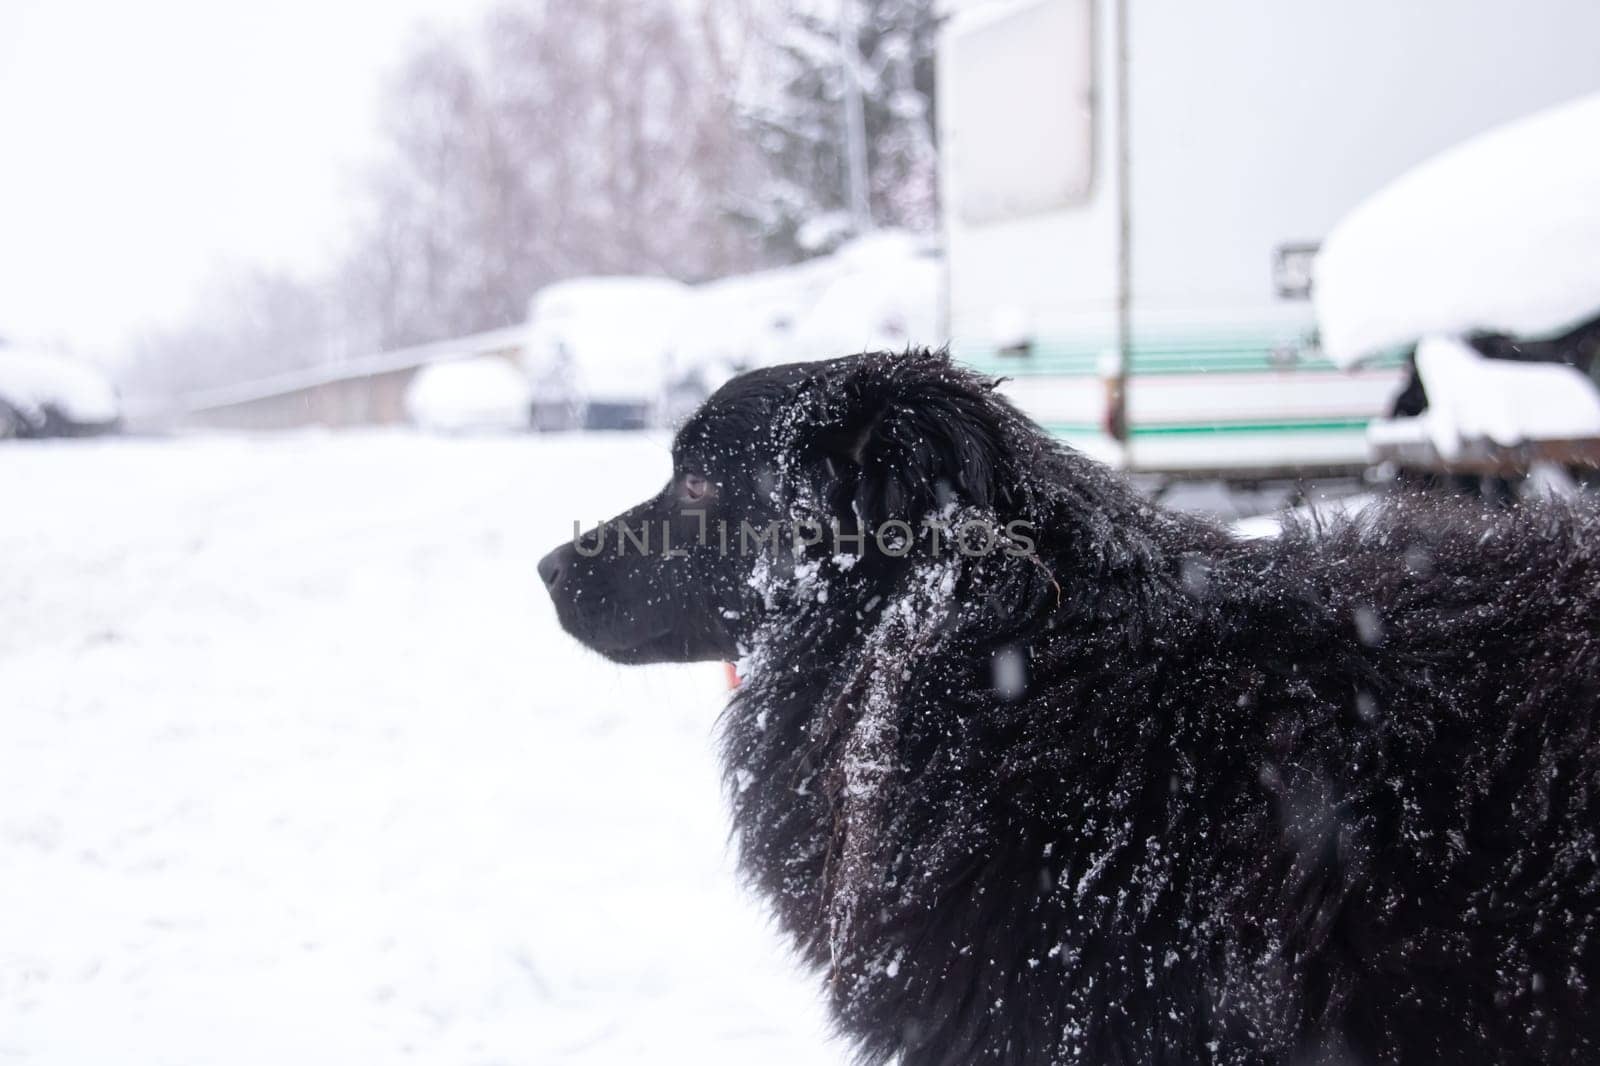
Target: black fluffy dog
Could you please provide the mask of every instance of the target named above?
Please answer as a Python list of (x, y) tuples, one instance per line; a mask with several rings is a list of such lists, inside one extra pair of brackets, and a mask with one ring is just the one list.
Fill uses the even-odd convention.
[(541, 562), (565, 628), (620, 662), (746, 657), (746, 678), (724, 716), (726, 776), (743, 866), (810, 964), (825, 973), (837, 1021), (865, 1062), (940, 1063), (1572, 1063), (1600, 1061), (1600, 735), (1600, 517), (1573, 504), (1489, 514), (1451, 503), (1395, 502), (1346, 521), (1251, 543), (1140, 499), (1120, 477), (1054, 443), (979, 378), (930, 353), (862, 356), (755, 372), (728, 383), (677, 435), (672, 480), (659, 495)]

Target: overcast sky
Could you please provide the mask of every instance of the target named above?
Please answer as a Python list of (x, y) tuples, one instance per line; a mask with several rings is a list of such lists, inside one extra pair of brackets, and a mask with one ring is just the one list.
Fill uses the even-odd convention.
[(457, 24), (488, 5), (482, 0), (0, 0), (0, 335), (23, 341), (67, 344), (109, 359), (142, 324), (170, 321), (187, 310), (206, 274), (230, 263), (266, 263), (314, 271), (336, 245), (360, 162), (372, 153), (381, 81), (420, 24)]

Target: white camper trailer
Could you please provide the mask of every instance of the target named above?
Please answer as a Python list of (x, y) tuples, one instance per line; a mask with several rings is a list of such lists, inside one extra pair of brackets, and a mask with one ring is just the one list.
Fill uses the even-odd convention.
[(1402, 377), (1404, 350), (1378, 356), (1352, 372), (1338, 369), (1318, 352), (1309, 294), (1311, 260), (1322, 237), (1352, 206), (1413, 165), (1486, 128), (1600, 88), (1593, 50), (1600, 37), (1600, 5), (1586, 0), (1301, 0), (945, 0), (938, 87), (948, 263), (948, 328), (956, 355), (983, 370), (1008, 376), (1012, 398), (1070, 443), (1130, 470), (1264, 475), (1364, 466), (1367, 422), (1386, 413)]

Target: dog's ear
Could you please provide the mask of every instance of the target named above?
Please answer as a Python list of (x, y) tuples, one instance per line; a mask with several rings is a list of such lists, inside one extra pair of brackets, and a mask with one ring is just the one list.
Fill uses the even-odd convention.
[(942, 353), (910, 352), (904, 354), (863, 356), (846, 363), (840, 376), (829, 384), (831, 417), (816, 439), (817, 452), (826, 470), (827, 493), (840, 517), (875, 529), (893, 518), (914, 524), (952, 502), (995, 508), (1003, 483), (1006, 409), (992, 396), (995, 382), (953, 367)]

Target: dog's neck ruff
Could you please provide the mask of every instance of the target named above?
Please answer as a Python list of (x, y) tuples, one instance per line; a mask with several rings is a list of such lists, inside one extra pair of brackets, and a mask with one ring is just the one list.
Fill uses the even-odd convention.
[[(969, 560), (954, 552), (908, 561), (892, 587), (852, 585), (847, 594), (858, 601), (846, 607), (827, 593), (830, 575), (849, 585), (851, 576), (838, 559), (824, 558), (767, 570), (759, 591), (777, 611), (740, 660), (739, 673), (745, 680), (736, 702), (763, 690), (783, 692), (793, 683), (810, 688), (797, 672), (804, 656), (820, 653), (841, 665), (824, 689), (804, 698), (800, 706), (812, 708), (801, 730), (785, 740), (769, 734), (764, 699), (757, 697), (756, 731), (766, 755), (786, 764), (810, 766), (816, 777), (785, 783), (820, 801), (816, 895), (812, 920), (825, 941), (827, 966), (833, 975), (851, 969), (857, 953), (871, 947), (865, 932), (876, 904), (868, 900), (882, 884), (887, 831), (892, 817), (902, 710), (910, 687), (960, 627), (961, 604), (956, 590)], [(855, 628), (842, 630), (829, 624), (842, 608), (857, 619)], [(735, 782), (752, 781), (751, 771), (734, 762), (728, 767)], [(846, 589), (834, 587), (834, 596), (846, 597)]]
[(953, 559), (928, 560), (911, 571), (902, 594), (885, 605), (865, 639), (850, 676), (830, 708), (831, 728), (842, 733), (842, 761), (831, 790), (835, 816), (824, 885), (831, 966), (835, 978), (849, 955), (861, 946), (857, 932), (865, 886), (878, 882), (883, 833), (889, 824), (890, 783), (896, 771), (895, 756), (899, 734), (898, 714), (916, 662), (937, 652), (949, 629), (955, 607), (954, 594), (958, 568)]

